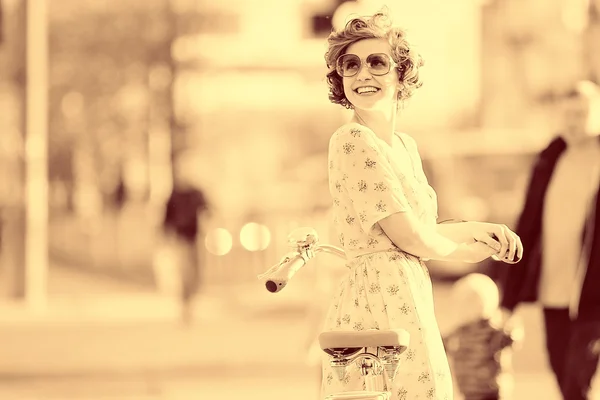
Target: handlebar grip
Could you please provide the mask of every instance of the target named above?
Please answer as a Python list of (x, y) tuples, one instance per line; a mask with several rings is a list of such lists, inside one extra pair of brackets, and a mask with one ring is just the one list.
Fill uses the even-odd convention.
[(265, 286), (269, 292), (276, 293), (282, 290), (286, 286), (288, 281), (305, 265), (305, 261), (303, 257), (297, 253), (294, 253), (290, 256), (285, 256), (274, 271), (266, 276), (262, 276), (265, 278)]

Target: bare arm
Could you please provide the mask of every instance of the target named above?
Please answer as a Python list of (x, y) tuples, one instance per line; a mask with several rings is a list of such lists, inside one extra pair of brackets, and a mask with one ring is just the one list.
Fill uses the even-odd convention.
[(457, 243), (469, 243), (474, 241), (472, 234), (471, 222), (465, 221), (459, 221), (451, 220), (441, 222), (436, 225), (436, 229), (437, 233)]
[(473, 244), (458, 243), (438, 233), (436, 227), (431, 227), (421, 223), (410, 211), (391, 214), (378, 223), (393, 243), (401, 249), (406, 252), (422, 258), (444, 261), (459, 261), (476, 263), (489, 257), (495, 253), (494, 249), (482, 243), (471, 243)]
[(458, 243), (471, 243), (478, 241), (486, 243), (498, 251), (495, 255), (496, 259), (501, 261), (513, 263), (517, 262), (522, 258), (523, 252), (523, 246), (519, 237), (506, 226), (507, 225), (472, 221), (465, 221), (447, 220), (439, 223), (436, 227), (436, 231), (443, 236), (448, 238)]

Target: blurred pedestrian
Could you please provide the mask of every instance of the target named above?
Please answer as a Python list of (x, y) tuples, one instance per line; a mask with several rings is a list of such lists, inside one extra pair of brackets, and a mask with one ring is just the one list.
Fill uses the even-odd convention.
[(500, 304), (509, 314), (522, 302), (539, 302), (543, 308), (546, 344), (550, 364), (564, 398), (568, 400), (588, 399), (592, 379), (596, 371), (599, 357), (600, 323), (600, 198), (598, 194), (600, 186), (600, 91), (596, 84), (585, 81), (578, 83), (570, 90), (559, 97), (556, 105), (562, 124), (560, 132), (537, 157), (526, 193), (525, 203), (516, 228), (526, 250), (520, 267), (507, 269), (502, 276), (503, 296)]
[(181, 284), (179, 285), (181, 303), (182, 319), (185, 324), (192, 322), (193, 312), (193, 301), (198, 292), (200, 286), (201, 270), (197, 244), (202, 230), (199, 222), (209, 210), (209, 206), (203, 191), (192, 184), (180, 170), (176, 169), (174, 174), (173, 189), (167, 202), (163, 224), (164, 232), (169, 246), (174, 250), (171, 254), (175, 254)]
[(453, 286), (451, 296), (453, 308), (457, 311), (453, 314), (454, 319), (452, 328), (444, 340), (451, 363), (451, 369), (459, 390), (466, 400), (496, 400), (512, 398), (514, 379), (512, 364), (513, 344), (521, 339), (523, 331), (521, 325), (516, 323), (514, 318), (510, 321), (505, 319), (499, 307), (499, 289), (490, 277), (476, 272), (459, 279)]

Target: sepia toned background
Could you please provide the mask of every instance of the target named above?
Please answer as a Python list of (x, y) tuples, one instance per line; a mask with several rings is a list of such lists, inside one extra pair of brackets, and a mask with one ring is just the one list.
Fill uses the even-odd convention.
[[(399, 116), (398, 128), (416, 138), (430, 182), (438, 193), (440, 218), (477, 219), (512, 225), (520, 209), (533, 156), (548, 143), (556, 128), (552, 96), (578, 78), (600, 80), (600, 0), (424, 0), (418, 1), (264, 0), (0, 0), (0, 400), (23, 400), (317, 399), (320, 376), (313, 345), (330, 292), (343, 270), (341, 261), (325, 254), (301, 271), (282, 293), (270, 294), (256, 277), (288, 252), (287, 235), (294, 227), (313, 226), (324, 243), (337, 244), (330, 232), (326, 162), (329, 135), (349, 117), (348, 111), (328, 102), (324, 57), (327, 34), (350, 13), (367, 14), (386, 4), (425, 60), (423, 85)], [(200, 291), (194, 303), (194, 323), (185, 327), (179, 322), (178, 269), (165, 253), (161, 225), (176, 163), (176, 172), (204, 191), (212, 206), (211, 214), (201, 217), (203, 231), (197, 242), (201, 268)], [(540, 311), (532, 306), (519, 310), (526, 323), (526, 342), (516, 355), (516, 399), (559, 399), (542, 350)], [(441, 329), (456, 311), (447, 300), (452, 280), (475, 269), (493, 274), (496, 264), (464, 265), (430, 263)]]

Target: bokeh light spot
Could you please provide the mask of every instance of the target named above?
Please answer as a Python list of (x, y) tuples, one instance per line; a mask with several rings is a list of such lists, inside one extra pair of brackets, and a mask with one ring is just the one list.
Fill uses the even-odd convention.
[(205, 246), (208, 251), (212, 254), (220, 256), (226, 255), (231, 251), (233, 243), (232, 236), (230, 232), (226, 229), (222, 228), (217, 228), (208, 232), (205, 239)]
[(269, 229), (265, 226), (254, 222), (250, 222), (243, 226), (240, 232), (240, 241), (242, 245), (246, 250), (253, 251), (260, 251), (264, 250), (269, 246), (271, 238), (271, 234)]

